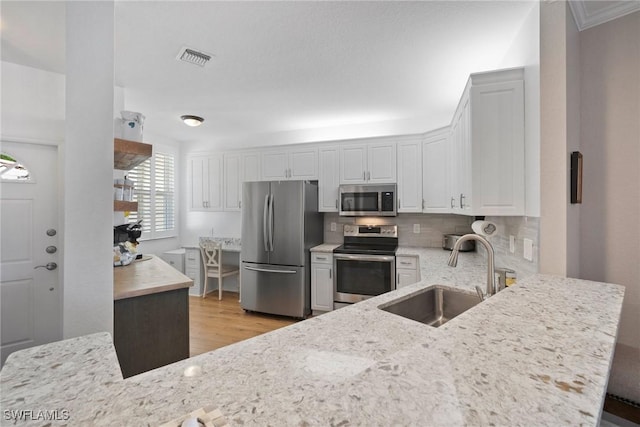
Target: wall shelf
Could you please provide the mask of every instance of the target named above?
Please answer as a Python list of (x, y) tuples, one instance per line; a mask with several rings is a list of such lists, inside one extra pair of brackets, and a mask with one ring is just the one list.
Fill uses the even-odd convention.
[(138, 202), (126, 201), (114, 200), (114, 211), (127, 211), (134, 212), (138, 210)]
[(144, 143), (116, 138), (114, 138), (114, 169), (125, 170), (130, 170), (152, 156), (152, 145)]

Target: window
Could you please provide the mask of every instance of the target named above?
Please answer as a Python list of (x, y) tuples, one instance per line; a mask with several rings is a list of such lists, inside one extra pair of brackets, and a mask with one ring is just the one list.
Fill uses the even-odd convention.
[(7, 153), (0, 153), (0, 176), (2, 180), (11, 181), (17, 181), (24, 182), (31, 181), (29, 170), (22, 164)]
[(154, 145), (154, 155), (127, 173), (127, 178), (134, 181), (134, 200), (138, 202), (138, 211), (130, 213), (129, 222), (136, 222), (142, 219), (142, 239), (150, 239), (174, 236), (177, 234), (176, 223), (175, 178), (175, 155), (167, 150), (156, 149)]

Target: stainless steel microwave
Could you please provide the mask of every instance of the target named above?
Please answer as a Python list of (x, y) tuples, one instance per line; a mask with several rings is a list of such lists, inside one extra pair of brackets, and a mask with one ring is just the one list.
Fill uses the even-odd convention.
[(341, 185), (339, 189), (339, 199), (340, 203), (339, 216), (396, 216), (397, 212), (396, 205), (396, 196), (397, 188), (396, 184), (364, 184), (362, 185)]

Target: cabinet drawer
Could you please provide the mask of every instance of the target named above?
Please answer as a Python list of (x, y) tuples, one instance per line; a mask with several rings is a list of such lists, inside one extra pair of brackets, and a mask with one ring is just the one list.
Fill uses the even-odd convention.
[(185, 254), (185, 267), (188, 268), (196, 268), (199, 266), (200, 262), (200, 255), (199, 250), (187, 250)]
[(197, 269), (190, 268), (186, 268), (184, 274), (188, 277), (193, 280), (196, 280), (198, 275)]
[(314, 252), (313, 251), (311, 261), (312, 259), (312, 263), (328, 264), (332, 264), (333, 259), (333, 255), (330, 253), (318, 252)]
[(417, 257), (409, 256), (399, 256), (397, 257), (396, 258), (396, 268), (401, 269), (399, 268), (406, 269), (417, 269)]

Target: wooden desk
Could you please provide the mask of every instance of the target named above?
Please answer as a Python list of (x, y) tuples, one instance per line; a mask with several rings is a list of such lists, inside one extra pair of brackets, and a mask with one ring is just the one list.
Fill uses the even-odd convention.
[(130, 265), (122, 267), (114, 267), (114, 342), (123, 377), (127, 377), (178, 361), (189, 357), (189, 323), (188, 288), (193, 285), (193, 281), (159, 258), (152, 255), (151, 259), (135, 261)]

